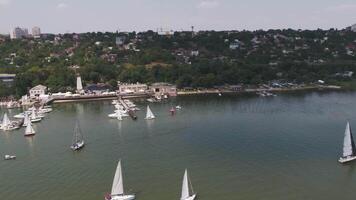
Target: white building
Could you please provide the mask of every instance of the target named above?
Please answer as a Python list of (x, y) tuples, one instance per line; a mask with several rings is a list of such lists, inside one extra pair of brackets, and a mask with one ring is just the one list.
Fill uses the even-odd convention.
[(35, 38), (40, 38), (41, 34), (41, 31), (39, 27), (33, 27), (32, 30), (32, 36)]
[(351, 31), (356, 32), (356, 24), (355, 24), (351, 26)]
[(42, 85), (38, 85), (34, 87), (29, 90), (29, 94), (31, 98), (34, 97), (38, 97), (42, 95), (45, 95), (47, 90), (47, 87)]
[(118, 82), (118, 92), (124, 94), (140, 93), (144, 93), (146, 92), (148, 88), (147, 84), (142, 84), (138, 83), (134, 84), (122, 83)]
[(20, 39), (24, 37), (27, 37), (28, 35), (28, 29), (26, 28), (15, 27), (14, 29), (10, 31), (10, 38), (13, 39)]
[(76, 83), (77, 88), (76, 92), (80, 94), (83, 94), (84, 92), (82, 84), (82, 81), (80, 76), (78, 76), (77, 79), (77, 85)]

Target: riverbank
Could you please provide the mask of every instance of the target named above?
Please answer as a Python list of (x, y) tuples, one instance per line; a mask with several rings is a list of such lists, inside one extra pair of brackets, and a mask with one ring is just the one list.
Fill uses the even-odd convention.
[(213, 89), (195, 90), (185, 91), (181, 90), (177, 92), (177, 95), (185, 95), (204, 94), (209, 94), (230, 93), (254, 93), (263, 91), (272, 92), (286, 92), (291, 91), (312, 90), (320, 89), (335, 90), (340, 90), (345, 89), (340, 86), (330, 85), (310, 85), (308, 86), (302, 86), (286, 88), (249, 88), (233, 91), (234, 90), (224, 89)]

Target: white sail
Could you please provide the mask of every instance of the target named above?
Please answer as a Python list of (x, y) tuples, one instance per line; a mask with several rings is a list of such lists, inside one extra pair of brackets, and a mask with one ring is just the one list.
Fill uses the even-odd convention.
[(10, 119), (8, 118), (7, 113), (4, 113), (2, 124), (2, 128), (8, 127), (11, 123)]
[(151, 110), (149, 106), (147, 106), (146, 119), (154, 119), (155, 117)]
[(25, 114), (24, 119), (24, 121), (23, 126), (27, 126), (29, 123), (30, 122), (31, 122), (27, 113), (25, 112), (24, 116)]
[(31, 115), (31, 119), (36, 119), (37, 117), (35, 109), (32, 109)]
[(120, 121), (122, 121), (122, 117), (121, 112), (118, 112), (117, 115), (117, 119)]
[(25, 135), (31, 135), (35, 134), (35, 132), (31, 124), (31, 121), (28, 122), (30, 123), (28, 123), (25, 131)]
[(188, 175), (187, 171), (186, 169), (184, 175), (183, 179), (182, 188), (181, 196), (181, 200), (184, 200), (188, 198), (189, 196), (189, 190)]
[(352, 134), (349, 122), (347, 122), (345, 133), (344, 140), (343, 153), (343, 157), (346, 157), (354, 155), (355, 147), (354, 140), (353, 142)]
[(123, 183), (122, 172), (121, 165), (121, 161), (119, 161), (117, 167), (114, 178), (112, 188), (111, 194), (112, 196), (115, 195), (122, 195), (124, 194)]

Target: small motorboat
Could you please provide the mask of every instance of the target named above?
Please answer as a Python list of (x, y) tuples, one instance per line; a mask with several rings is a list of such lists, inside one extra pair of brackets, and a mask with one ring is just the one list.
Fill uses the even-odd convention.
[(14, 155), (5, 155), (4, 158), (6, 160), (12, 160), (16, 159), (16, 156)]
[(177, 105), (176, 108), (176, 110), (181, 110), (183, 108), (179, 105)]

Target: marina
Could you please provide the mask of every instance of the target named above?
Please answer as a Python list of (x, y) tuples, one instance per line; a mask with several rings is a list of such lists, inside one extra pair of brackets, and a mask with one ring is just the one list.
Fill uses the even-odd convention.
[[(141, 110), (136, 112), (138, 117), (136, 121), (124, 119), (122, 121), (106, 116), (116, 108), (112, 101), (84, 102), (52, 105), (53, 111), (47, 114), (40, 123), (31, 123), (36, 135), (24, 138), (25, 127), (18, 130), (0, 132), (0, 151), (2, 155), (15, 156), (16, 160), (0, 161), (0, 178), (7, 181), (0, 188), (0, 199), (26, 199), (47, 200), (49, 195), (53, 200), (72, 199), (104, 199), (110, 191), (118, 161), (121, 160), (125, 195), (135, 194), (135, 199), (153, 200), (158, 199), (175, 199), (195, 197), (208, 200), (219, 199), (223, 200), (238, 199), (324, 199), (350, 198), (356, 194), (353, 189), (356, 178), (353, 168), (356, 163), (352, 162), (342, 165), (337, 162), (342, 153), (342, 149), (346, 120), (350, 120), (350, 125), (355, 124), (356, 114), (350, 107), (356, 107), (356, 93), (340, 92), (282, 93), (275, 98), (260, 98), (255, 95), (202, 95), (178, 97), (159, 103), (149, 103), (145, 101), (131, 101)], [(70, 149), (77, 120), (84, 135), (85, 146), (81, 151), (75, 152)], [(11, 120), (23, 110), (18, 109), (4, 110)], [(147, 104), (156, 116), (155, 120), (145, 120)], [(174, 116), (170, 114), (172, 107), (180, 108)], [(187, 177), (182, 180), (183, 172), (188, 167)], [(26, 185), (20, 193), (16, 192), (16, 188)]]

